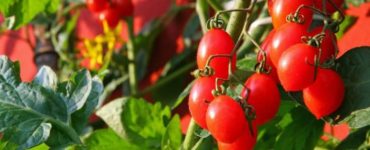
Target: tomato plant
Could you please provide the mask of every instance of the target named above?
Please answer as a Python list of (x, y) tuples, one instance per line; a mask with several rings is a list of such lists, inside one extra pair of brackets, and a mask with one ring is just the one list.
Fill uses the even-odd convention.
[[(21, 0), (0, 0), (0, 53), (7, 56), (0, 56), (0, 149), (31, 149), (35, 150), (54, 149), (123, 149), (142, 150), (205, 149), (240, 150), (251, 149), (262, 150), (269, 149), (284, 150), (307, 149), (367, 149), (369, 142), (367, 136), (370, 130), (369, 111), (370, 46), (360, 39), (369, 39), (365, 31), (367, 11), (370, 5), (363, 1), (319, 0), (276, 0), (258, 1), (236, 0), (233, 6), (228, 5), (229, 0), (177, 0), (172, 2), (159, 0), (66, 0), (45, 0), (39, 1)], [(343, 42), (352, 30), (360, 30), (364, 33), (356, 33), (351, 42)], [(348, 127), (339, 138), (335, 128), (338, 124)], [(361, 47), (341, 46), (346, 43), (361, 42)], [(354, 10), (361, 10), (358, 15), (353, 15)], [(333, 129), (327, 133), (328, 125)], [(364, 28), (359, 28), (358, 24), (362, 24)]]

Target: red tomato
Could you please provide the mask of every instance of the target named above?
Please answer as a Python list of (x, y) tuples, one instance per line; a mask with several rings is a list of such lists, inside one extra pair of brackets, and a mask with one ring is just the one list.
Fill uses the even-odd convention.
[(132, 1), (133, 0), (111, 0), (112, 5), (110, 6), (115, 9), (120, 13), (118, 15), (121, 17), (125, 17), (132, 16), (134, 11), (134, 7)]
[(302, 43), (301, 37), (304, 36), (308, 35), (308, 32), (307, 27), (296, 23), (288, 23), (284, 25), (279, 29), (277, 30), (276, 31), (272, 38), (271, 44), (271, 50), (270, 55), (272, 63), (277, 67), (279, 63), (279, 60), (284, 51), (286, 50), (293, 45), (297, 44), (298, 43)]
[[(203, 36), (199, 44), (197, 55), (197, 64), (199, 69), (204, 69), (204, 68), (209, 57), (213, 55), (224, 54), (230, 54), (232, 51), (234, 47), (234, 43), (232, 39), (229, 35), (228, 33), (221, 29), (211, 29)], [(225, 78), (227, 79), (228, 77), (229, 58), (225, 57), (218, 57), (213, 59), (210, 63), (210, 66), (214, 69), (216, 77)], [(232, 70), (235, 70), (236, 66), (236, 55), (233, 55), (231, 62), (232, 64), (231, 63)]]
[[(337, 44), (337, 40), (335, 35), (331, 30), (327, 29), (325, 31), (325, 36), (323, 40), (322, 39), (321, 50), (322, 48), (321, 53), (320, 62), (322, 63), (334, 57), (335, 53), (335, 47)], [(310, 31), (310, 36), (314, 36), (322, 31), (323, 27), (317, 27), (319, 28), (315, 28), (311, 33)]]
[[(295, 13), (295, 12), (300, 5), (314, 6), (313, 5), (313, 0), (274, 0), (271, 12), (270, 14), (272, 18), (272, 22), (275, 29), (276, 29), (280, 28), (283, 24), (287, 23), (286, 19), (289, 14), (291, 14)], [(304, 19), (304, 25), (308, 26), (311, 24), (312, 20), (313, 13), (312, 10), (311, 10), (304, 8), (300, 10), (300, 14), (303, 15)]]
[(315, 82), (303, 90), (303, 94), (304, 102), (307, 107), (314, 116), (319, 119), (332, 113), (339, 108), (344, 98), (344, 94), (345, 90), (344, 84), (341, 78), (335, 71), (327, 69), (321, 69), (321, 67), (318, 71)]
[(86, 4), (88, 9), (93, 12), (98, 12), (102, 11), (109, 6), (109, 0), (86, 0)]
[(209, 131), (213, 136), (217, 140), (224, 143), (232, 143), (241, 136), (244, 131), (248, 126), (247, 121), (244, 115), (244, 112), (240, 104), (228, 96), (222, 95), (217, 97), (210, 103), (206, 116), (206, 121)]
[[(255, 73), (244, 83), (245, 87), (250, 90), (248, 91), (245, 88), (242, 92), (241, 95), (244, 99), (245, 98), (245, 96), (249, 96), (246, 98), (248, 104), (252, 105), (254, 108), (256, 112), (256, 120), (254, 120), (257, 125), (258, 126), (263, 124), (275, 117), (275, 116), (278, 111), (280, 104), (280, 94), (277, 86), (273, 80), (272, 78), (267, 75), (263, 74)], [(247, 94), (249, 91), (248, 95)]]
[(286, 91), (298, 91), (302, 90), (314, 82), (314, 71), (315, 69), (313, 65), (314, 63), (314, 58), (318, 50), (314, 47), (306, 44), (296, 44), (284, 52), (280, 59), (279, 64), (277, 68), (279, 77), (281, 84)]
[(272, 10), (273, 6), (275, 0), (267, 0), (268, 11), (270, 15), (272, 14)]
[[(273, 64), (271, 60), (270, 54), (271, 50), (272, 44), (271, 45), (272, 38), (275, 32), (275, 30), (272, 30), (267, 36), (261, 45), (262, 50), (264, 50), (266, 54), (266, 65), (265, 69), (271, 69), (269, 74), (268, 75), (277, 83), (279, 83), (279, 81), (276, 68)], [(261, 53), (262, 52), (258, 52), (258, 56), (257, 58), (258, 62), (261, 62), (263, 58), (263, 57)]]
[(99, 19), (102, 23), (105, 20), (108, 24), (110, 28), (115, 28), (119, 22), (120, 19), (118, 15), (116, 14), (118, 14), (117, 10), (109, 8), (110, 9), (105, 9), (105, 10), (99, 13)]
[(251, 134), (249, 129), (246, 129), (242, 135), (236, 140), (232, 143), (223, 143), (218, 141), (218, 149), (221, 150), (253, 150), (254, 145), (256, 144), (257, 134), (257, 129), (255, 126), (253, 129), (254, 135)]
[(207, 129), (206, 120), (206, 115), (209, 103), (213, 101), (214, 97), (212, 94), (212, 90), (215, 89), (215, 78), (213, 77), (203, 77), (196, 79), (196, 80), (190, 92), (189, 99), (188, 103), (190, 112), (194, 120), (198, 125), (204, 129)]
[[(332, 5), (333, 4), (328, 1), (330, 0), (326, 0), (326, 12), (330, 15), (336, 11), (337, 11), (335, 7)], [(323, 11), (323, 1), (321, 0), (314, 0), (314, 3), (317, 8)], [(333, 3), (340, 9), (341, 9), (344, 3), (344, 0), (332, 0)]]

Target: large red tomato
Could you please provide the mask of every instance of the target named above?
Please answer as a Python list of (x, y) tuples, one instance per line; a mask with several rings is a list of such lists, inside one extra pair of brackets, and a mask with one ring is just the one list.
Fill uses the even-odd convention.
[(242, 135), (235, 141), (232, 143), (223, 143), (218, 141), (218, 149), (221, 150), (252, 150), (255, 144), (256, 144), (257, 134), (257, 129), (258, 128), (254, 127), (253, 128), (254, 135), (251, 134), (249, 129), (246, 129)]
[[(197, 55), (197, 64), (199, 69), (204, 69), (207, 61), (210, 56), (222, 54), (223, 55), (231, 54), (232, 51), (234, 47), (234, 43), (232, 39), (228, 33), (221, 29), (211, 29), (203, 36), (199, 44)], [(224, 78), (228, 78), (228, 73), (229, 61), (230, 59), (226, 57), (218, 57), (213, 59), (210, 63), (210, 66), (214, 69), (216, 78), (217, 77)], [(231, 66), (233, 70), (236, 68), (236, 55), (234, 54), (231, 61)]]
[(315, 70), (314, 65), (314, 58), (318, 50), (314, 47), (306, 44), (296, 44), (284, 52), (280, 59), (279, 64), (277, 68), (280, 81), (281, 84), (286, 91), (298, 91), (302, 90), (314, 82), (314, 74)]
[(206, 117), (206, 121), (209, 131), (213, 136), (217, 140), (224, 143), (232, 143), (240, 137), (244, 131), (248, 126), (247, 121), (244, 115), (244, 112), (241, 106), (234, 100), (228, 96), (222, 95), (215, 98), (209, 105)]
[(213, 101), (214, 97), (212, 94), (212, 90), (215, 89), (215, 78), (213, 77), (203, 77), (196, 79), (196, 80), (190, 92), (189, 99), (188, 103), (190, 112), (194, 120), (198, 125), (204, 129), (207, 129), (206, 120), (206, 115), (209, 103)]
[[(280, 28), (283, 24), (287, 23), (286, 19), (289, 14), (292, 14), (296, 12), (297, 8), (301, 5), (313, 6), (313, 0), (274, 0), (272, 7), (271, 13), (270, 14), (272, 18), (272, 22), (275, 29), (276, 29)], [(304, 25), (308, 26), (311, 24), (312, 20), (313, 13), (312, 10), (311, 10), (304, 8), (300, 10), (300, 14), (303, 16), (304, 20)]]
[[(253, 106), (256, 112), (256, 120), (254, 120), (257, 125), (258, 126), (263, 124), (275, 117), (275, 116), (278, 111), (280, 104), (280, 94), (278, 88), (276, 84), (271, 77), (268, 76), (264, 74), (255, 73), (250, 77), (249, 78), (244, 85), (247, 89), (244, 89), (241, 94), (243, 94), (241, 96), (247, 100), (247, 103)], [(248, 88), (249, 91), (247, 91)]]
[[(335, 59), (335, 47), (337, 44), (337, 40), (335, 35), (331, 30), (327, 29), (325, 31), (325, 36), (322, 41), (321, 46), (321, 51), (320, 62), (322, 63), (334, 57)], [(313, 31), (310, 32), (310, 36), (314, 36), (317, 34), (321, 33), (323, 29), (323, 26), (315, 28)]]
[[(271, 60), (270, 54), (272, 45), (272, 38), (275, 32), (275, 30), (272, 30), (267, 36), (261, 45), (262, 50), (264, 50), (266, 54), (266, 65), (265, 69), (271, 69), (268, 75), (277, 83), (279, 83), (279, 81), (276, 68), (273, 64)], [(262, 53), (263, 52), (259, 52), (257, 58), (258, 62), (261, 62), (263, 58)]]
[(318, 71), (315, 82), (303, 90), (303, 94), (304, 102), (307, 107), (314, 116), (319, 119), (332, 113), (339, 108), (343, 100), (344, 96), (345, 89), (344, 84), (342, 80), (338, 74), (334, 71), (329, 69), (323, 69), (319, 68)]
[(307, 27), (300, 24), (294, 23), (288, 23), (284, 25), (279, 29), (277, 29), (272, 38), (271, 44), (271, 50), (270, 55), (272, 63), (277, 67), (278, 66), (279, 60), (284, 51), (288, 49), (289, 47), (298, 43), (302, 43), (302, 41), (301, 37), (304, 36), (308, 35), (308, 29)]

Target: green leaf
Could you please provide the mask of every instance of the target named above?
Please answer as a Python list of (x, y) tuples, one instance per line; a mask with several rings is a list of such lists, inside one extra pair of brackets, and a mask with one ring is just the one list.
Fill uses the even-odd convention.
[(130, 98), (119, 98), (109, 103), (98, 110), (97, 115), (103, 119), (117, 134), (127, 140), (136, 144), (145, 145), (149, 149), (154, 149), (159, 148), (161, 143), (162, 137), (166, 130), (166, 125), (168, 124), (171, 114), (170, 107), (164, 107), (159, 103), (151, 104), (142, 99)]
[(68, 98), (69, 99), (65, 101), (68, 109), (68, 113), (72, 113), (82, 108), (86, 101), (90, 93), (92, 85), (92, 82), (90, 73), (85, 69), (73, 75), (70, 79), (70, 81), (66, 82), (63, 83), (58, 86), (57, 91), (63, 93), (64, 96)]
[(12, 85), (18, 85), (21, 81), (19, 71), (20, 73), (19, 67), (19, 63), (17, 62), (14, 63), (9, 60), (6, 56), (0, 56), (0, 73), (2, 77), (7, 80), (7, 82), (11, 84)]
[(133, 150), (139, 150), (144, 149), (136, 145), (134, 145), (130, 143), (123, 139), (119, 136), (111, 129), (99, 129), (101, 130), (97, 130), (85, 140), (85, 143), (86, 147), (80, 147), (76, 149), (80, 149), (97, 150), (107, 149), (106, 150), (122, 149)]
[(38, 1), (32, 0), (16, 0), (12, 2), (9, 2), (9, 0), (2, 0), (4, 5), (1, 6), (0, 9), (5, 16), (5, 17), (9, 18), (14, 17), (15, 21), (14, 24), (8, 24), (8, 27), (12, 29), (17, 29), (23, 25), (27, 24), (28, 23), (34, 19), (38, 14), (46, 12), (48, 13), (52, 13), (56, 11), (58, 6), (61, 2), (58, 0), (36, 0)]
[(175, 115), (170, 122), (167, 127), (162, 139), (161, 149), (164, 150), (173, 150), (177, 149), (181, 147), (182, 137), (182, 135), (180, 125), (180, 117), (177, 115)]
[(102, 94), (104, 88), (102, 82), (98, 77), (94, 77), (92, 80), (92, 85), (91, 92), (90, 92), (85, 104), (84, 105), (81, 109), (77, 111), (72, 114), (72, 124), (73, 128), (77, 131), (77, 133), (81, 134), (86, 126), (88, 122), (88, 120), (91, 114), (93, 113), (99, 102), (100, 95)]
[[(370, 107), (370, 91), (369, 93), (370, 85), (370, 47), (360, 47), (350, 50), (337, 60), (337, 71), (341, 76), (345, 84), (345, 96), (344, 101), (339, 109), (330, 117), (336, 122), (338, 122), (346, 118), (346, 120), (348, 119), (351, 126), (358, 128), (369, 125), (369, 123), (363, 121), (367, 119), (366, 115), (369, 110), (362, 110), (365, 112), (361, 112), (361, 110)], [(334, 118), (338, 118), (335, 121)]]
[(367, 138), (367, 134), (369, 133), (370, 127), (370, 126), (368, 126), (354, 131), (349, 134), (335, 149), (337, 150), (350, 149), (359, 149), (359, 147), (365, 142)]
[(255, 66), (257, 62), (256, 55), (254, 54), (250, 54), (252, 55), (248, 55), (241, 59), (237, 61), (237, 68), (245, 71), (249, 71), (254, 72), (255, 70)]
[(46, 88), (49, 88), (55, 90), (57, 86), (57, 77), (55, 73), (50, 67), (46, 66), (42, 66), (41, 68), (36, 75), (33, 81), (32, 82), (36, 84), (38, 84)]
[[(293, 150), (297, 149), (304, 150), (312, 150), (315, 146), (321, 136), (323, 132), (324, 122), (320, 120), (316, 120), (309, 112), (301, 107), (297, 107), (290, 112), (290, 116), (285, 116), (279, 124), (283, 126), (284, 128), (280, 135), (277, 138), (275, 146), (275, 150)], [(292, 120), (287, 122), (283, 122), (285, 119)]]
[(190, 82), (192, 83), (189, 83), (187, 87), (183, 90), (174, 103), (175, 104), (171, 106), (171, 108), (172, 110), (178, 107), (185, 99), (189, 94), (192, 87), (193, 87), (194, 81)]
[(106, 104), (96, 112), (96, 115), (103, 119), (108, 126), (112, 129), (120, 136), (123, 138), (127, 139), (129, 137), (128, 136), (125, 129), (124, 130), (123, 124), (121, 120), (121, 115), (123, 112), (123, 107), (127, 102), (129, 98), (125, 97), (121, 98), (120, 98), (113, 100), (107, 104)]

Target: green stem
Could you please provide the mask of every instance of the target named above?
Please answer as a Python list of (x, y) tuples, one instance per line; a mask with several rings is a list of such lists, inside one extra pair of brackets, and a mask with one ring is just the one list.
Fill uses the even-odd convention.
[(184, 138), (183, 149), (186, 150), (190, 150), (192, 149), (195, 144), (196, 146), (196, 144), (200, 137), (196, 136), (195, 133), (196, 131), (199, 127), (195, 122), (193, 119), (191, 119), (189, 124), (185, 139)]
[(209, 18), (209, 7), (207, 3), (207, 0), (197, 0), (196, 3), (196, 10), (199, 17), (200, 22), (203, 33), (207, 32), (207, 18)]
[[(237, 11), (233, 12), (232, 12), (230, 17), (228, 25), (226, 29), (226, 30), (230, 35), (233, 39), (235, 41), (237, 41), (243, 29), (244, 23), (246, 20), (246, 18), (247, 12)], [(236, 0), (235, 2), (234, 9), (242, 9), (247, 8), (250, 4), (251, 1), (249, 0)]]
[(179, 76), (185, 74), (183, 73), (187, 73), (190, 70), (196, 66), (195, 62), (191, 63), (190, 63), (179, 69), (175, 72), (167, 76), (167, 77), (160, 80), (156, 83), (151, 86), (148, 87), (143, 90), (139, 93), (138, 92), (137, 96), (140, 96), (152, 91), (161, 87), (172, 81)]
[(129, 82), (130, 86), (131, 94), (134, 95), (137, 93), (137, 84), (136, 67), (135, 50), (134, 39), (135, 37), (134, 32), (133, 21), (133, 17), (129, 17), (127, 20), (129, 35), (129, 39), (127, 45), (128, 50), (127, 53), (128, 58), (129, 62), (128, 67), (129, 78)]
[[(221, 4), (215, 0), (207, 0), (208, 3), (216, 12), (224, 10), (223, 9), (223, 8)], [(226, 13), (225, 13), (221, 15), (226, 22), (227, 22), (230, 16)]]

